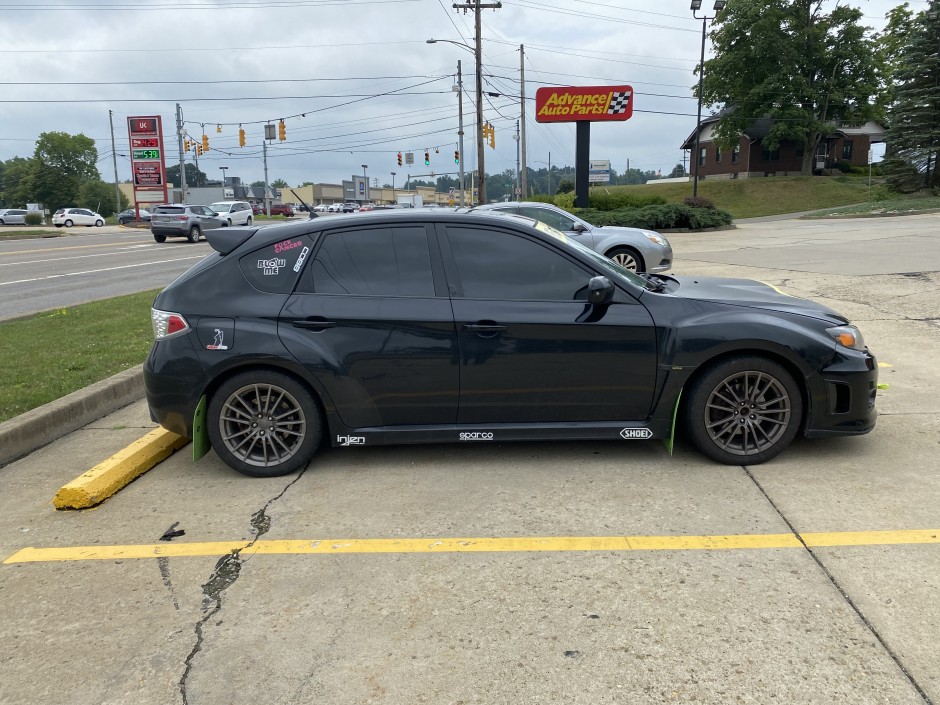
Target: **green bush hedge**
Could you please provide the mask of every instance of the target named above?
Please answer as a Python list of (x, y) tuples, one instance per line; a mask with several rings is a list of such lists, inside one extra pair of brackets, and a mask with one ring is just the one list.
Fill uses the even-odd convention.
[(666, 204), (664, 205), (650, 205), (638, 208), (623, 208), (611, 211), (604, 211), (593, 209), (585, 209), (577, 212), (578, 216), (597, 226), (613, 226), (642, 228), (654, 230), (673, 229), (687, 229), (696, 230), (730, 225), (733, 219), (730, 213), (721, 209), (695, 208), (682, 204)]
[[(605, 211), (611, 211), (623, 208), (641, 208), (645, 206), (665, 205), (668, 201), (660, 195), (651, 193), (647, 194), (616, 192), (612, 193), (592, 188), (588, 193), (588, 203), (592, 210)], [(569, 211), (574, 208), (574, 193), (560, 193), (553, 196), (548, 196), (540, 194), (532, 197), (532, 201), (540, 201), (544, 203), (552, 203), (559, 207)]]
[(39, 213), (35, 212), (29, 212), (25, 217), (25, 223), (28, 225), (39, 225), (43, 224), (43, 215)]

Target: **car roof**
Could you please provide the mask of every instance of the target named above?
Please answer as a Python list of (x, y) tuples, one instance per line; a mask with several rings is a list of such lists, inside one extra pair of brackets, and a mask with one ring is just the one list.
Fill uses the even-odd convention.
[(501, 213), (488, 211), (460, 213), (447, 209), (378, 209), (362, 213), (343, 215), (327, 218), (310, 219), (258, 228), (254, 226), (207, 230), (205, 236), (210, 245), (219, 253), (228, 254), (250, 239), (252, 247), (263, 247), (294, 237), (318, 233), (324, 230), (336, 230), (348, 226), (375, 225), (386, 224), (393, 225), (403, 222), (467, 224), (511, 224), (532, 232), (535, 228), (529, 227), (523, 218), (508, 218)]

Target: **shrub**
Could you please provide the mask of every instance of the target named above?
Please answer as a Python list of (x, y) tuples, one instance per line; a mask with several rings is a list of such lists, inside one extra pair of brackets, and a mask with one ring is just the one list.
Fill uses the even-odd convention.
[(683, 202), (684, 204), (692, 208), (701, 208), (714, 210), (716, 208), (714, 204), (711, 200), (701, 196), (692, 196), (684, 198)]
[(589, 192), (589, 204), (590, 208), (603, 211), (609, 211), (624, 208), (638, 208), (653, 205), (662, 205), (668, 202), (663, 196), (654, 193), (642, 194), (631, 192), (608, 192), (604, 190), (592, 189)]
[(677, 229), (690, 229), (695, 230), (730, 225), (733, 219), (729, 212), (715, 208), (694, 208), (684, 204), (667, 204), (663, 205), (652, 205), (639, 208), (626, 208), (613, 211), (604, 211), (589, 209), (579, 212), (578, 215), (594, 225), (602, 226), (607, 225), (613, 226), (642, 228), (654, 230)]
[(43, 215), (37, 212), (29, 212), (25, 217), (25, 223), (28, 225), (39, 225), (43, 224), (44, 220)]

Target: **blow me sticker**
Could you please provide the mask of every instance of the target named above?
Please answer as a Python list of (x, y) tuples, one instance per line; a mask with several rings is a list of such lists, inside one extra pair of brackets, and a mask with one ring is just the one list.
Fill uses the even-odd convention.
[(633, 89), (628, 85), (614, 86), (574, 87), (547, 87), (539, 88), (536, 93), (536, 122), (603, 121), (624, 121), (632, 117), (633, 107)]

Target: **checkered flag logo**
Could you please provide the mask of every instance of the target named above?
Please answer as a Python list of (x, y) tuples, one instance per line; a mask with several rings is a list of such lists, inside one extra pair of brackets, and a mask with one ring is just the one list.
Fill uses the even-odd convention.
[(622, 91), (618, 92), (613, 92), (612, 94), (609, 108), (607, 112), (609, 114), (621, 114), (626, 113), (632, 95), (630, 91)]

